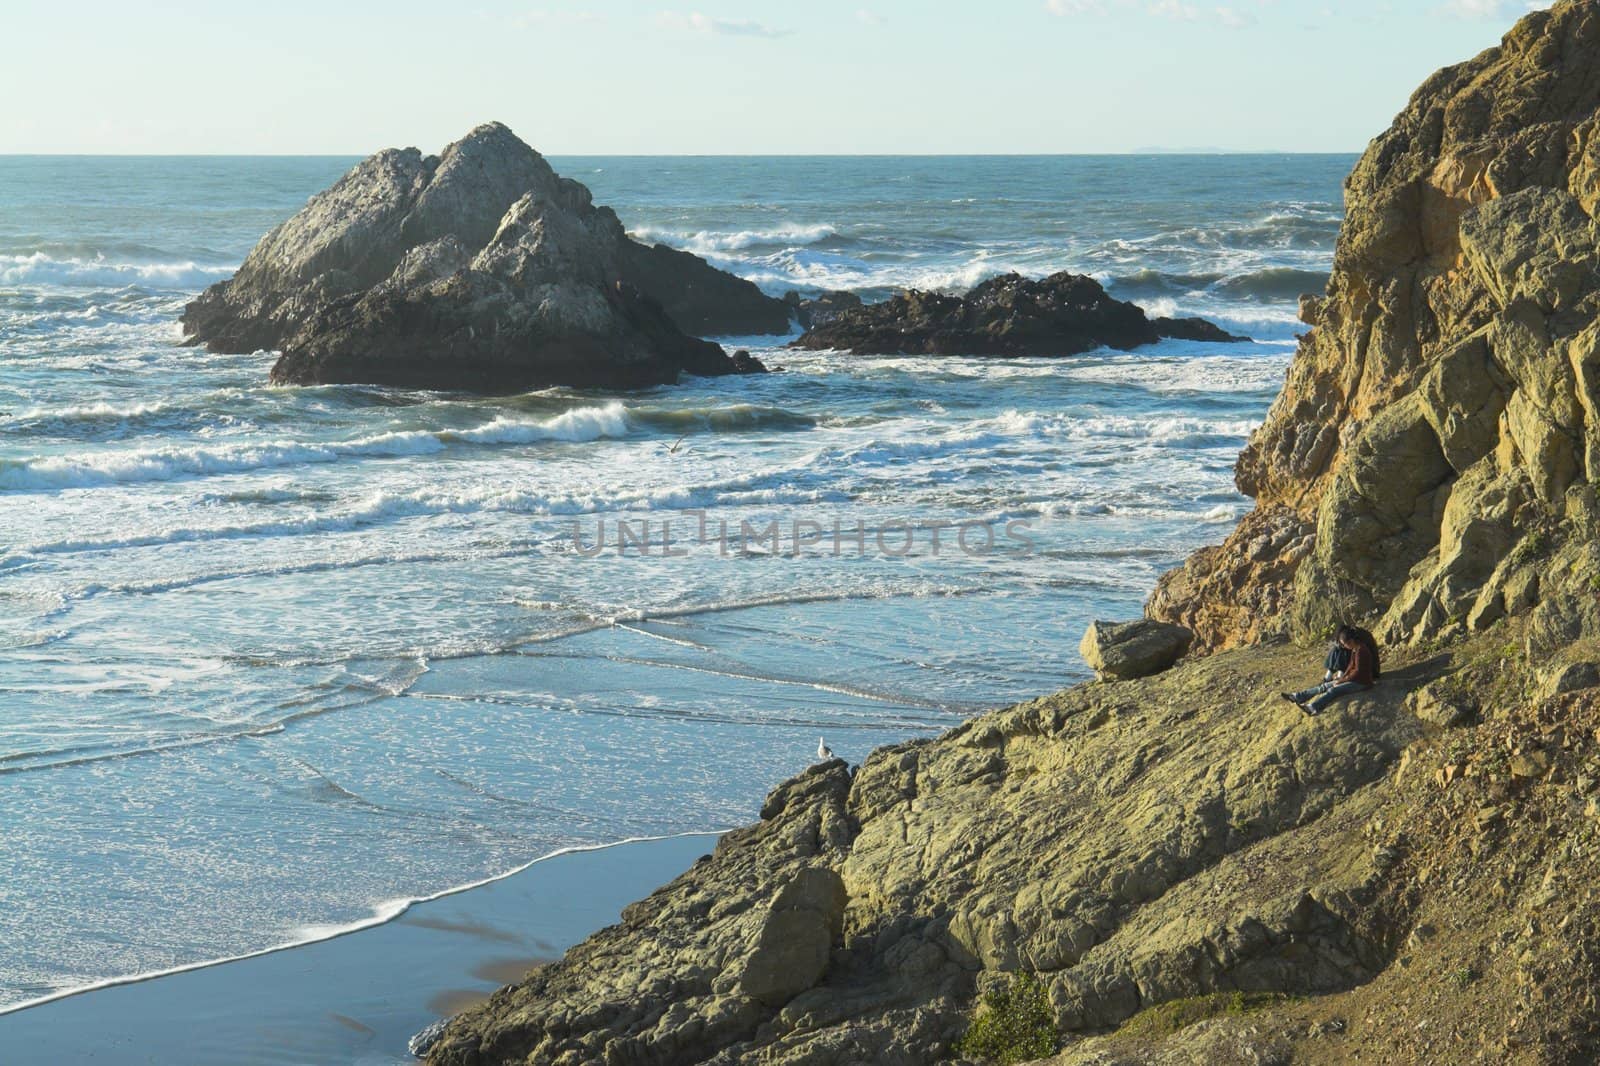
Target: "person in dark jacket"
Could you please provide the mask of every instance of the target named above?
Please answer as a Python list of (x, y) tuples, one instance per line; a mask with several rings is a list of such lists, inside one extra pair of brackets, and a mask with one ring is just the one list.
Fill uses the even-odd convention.
[(1335, 700), (1371, 688), (1377, 678), (1377, 660), (1373, 644), (1365, 639), (1352, 626), (1341, 626), (1336, 635), (1336, 643), (1343, 654), (1343, 665), (1337, 674), (1332, 673), (1338, 664), (1332, 651), (1326, 664), (1325, 680), (1319, 685), (1294, 693), (1281, 693), (1282, 698), (1294, 703), (1307, 714), (1314, 716)]

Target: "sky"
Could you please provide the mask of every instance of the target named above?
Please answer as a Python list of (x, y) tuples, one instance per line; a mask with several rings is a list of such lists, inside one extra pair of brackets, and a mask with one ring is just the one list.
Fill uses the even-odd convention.
[(437, 0), (225, 2), (3, 0), (7, 60), (0, 67), (0, 153), (363, 155), (387, 146), (414, 145), (433, 152), (483, 120), (501, 120), (546, 154), (834, 154), (1090, 153), (1185, 149), (1281, 152), (1355, 152), (1383, 130), (1428, 73), (1492, 46), (1521, 13), (1548, 3), (1504, 0), (813, 0), (804, 3), (709, 0)]

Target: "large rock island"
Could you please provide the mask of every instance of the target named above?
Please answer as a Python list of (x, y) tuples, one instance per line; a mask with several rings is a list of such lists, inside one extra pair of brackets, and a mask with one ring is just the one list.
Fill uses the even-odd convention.
[(1062, 272), (1035, 281), (1012, 273), (987, 280), (961, 296), (912, 290), (877, 304), (842, 306), (811, 326), (790, 346), (809, 349), (835, 349), (857, 354), (914, 354), (992, 356), (1070, 356), (1104, 347), (1127, 350), (1168, 338), (1221, 342), (1245, 341), (1200, 318), (1149, 318), (1140, 306), (1112, 298), (1098, 282), (1088, 276)]
[(189, 341), (227, 352), (282, 350), (271, 376), (279, 384), (360, 383), (499, 391), (553, 385), (636, 387), (671, 382), (681, 373), (712, 375), (760, 370), (750, 357), (736, 358), (697, 335), (788, 332), (789, 306), (690, 254), (632, 241), (611, 209), (594, 205), (587, 187), (557, 175), (544, 158), (499, 123), (489, 123), (430, 157), (413, 148), (385, 150), (367, 159), (261, 240), (232, 278), (214, 285), (186, 308), (182, 321)]
[[(1149, 610), (1200, 633), (1188, 659), (1153, 677), (1087, 685), (977, 718), (941, 737), (877, 751), (859, 769), (825, 763), (777, 788), (754, 824), (556, 963), (452, 1021), (429, 1054), (432, 1064), (809, 1064), (1050, 1059), (1061, 1064), (1595, 1063), (1600, 1050), (1600, 296), (1600, 2), (1568, 0), (1526, 17), (1499, 47), (1431, 77), (1355, 168), (1329, 292), (1305, 308), (1310, 325), (1276, 408), (1239, 461), (1239, 480), (1259, 504), (1225, 546), (1207, 550), (1164, 581)], [(1277, 696), (1318, 675), (1328, 622), (1339, 615), (1384, 634), (1383, 681), (1311, 718)]]

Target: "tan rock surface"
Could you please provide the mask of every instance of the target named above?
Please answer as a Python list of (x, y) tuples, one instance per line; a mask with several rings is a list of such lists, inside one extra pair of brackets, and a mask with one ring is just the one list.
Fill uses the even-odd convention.
[[(1600, 569), (1591, 548), (1570, 552), (1536, 579), (1529, 562), (1554, 557), (1562, 542), (1589, 538), (1596, 510), (1590, 482), (1599, 476), (1600, 256), (1592, 213), (1600, 200), (1600, 83), (1591, 74), (1600, 57), (1600, 12), (1592, 2), (1567, 1), (1523, 19), (1499, 47), (1429, 78), (1387, 132), (1376, 138), (1346, 182), (1346, 216), (1326, 296), (1302, 305), (1310, 331), (1291, 366), (1285, 388), (1238, 462), (1237, 481), (1258, 505), (1223, 546), (1205, 550), (1163, 581), (1147, 607), (1150, 615), (1196, 628), (1201, 648), (1226, 648), (1275, 635), (1320, 636), (1338, 619), (1367, 622), (1389, 641), (1433, 638), (1554, 603), (1532, 638), (1549, 644), (1596, 631), (1587, 584)], [(1316, 531), (1311, 551), (1295, 536), (1266, 558), (1258, 546), (1265, 525)], [(1524, 543), (1522, 565), (1505, 565)]]

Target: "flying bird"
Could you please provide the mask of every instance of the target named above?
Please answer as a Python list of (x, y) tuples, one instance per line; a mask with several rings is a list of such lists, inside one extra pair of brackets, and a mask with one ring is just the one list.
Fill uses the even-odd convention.
[(817, 761), (822, 762), (831, 760), (835, 757), (831, 749), (827, 746), (823, 738), (819, 737), (817, 752)]

